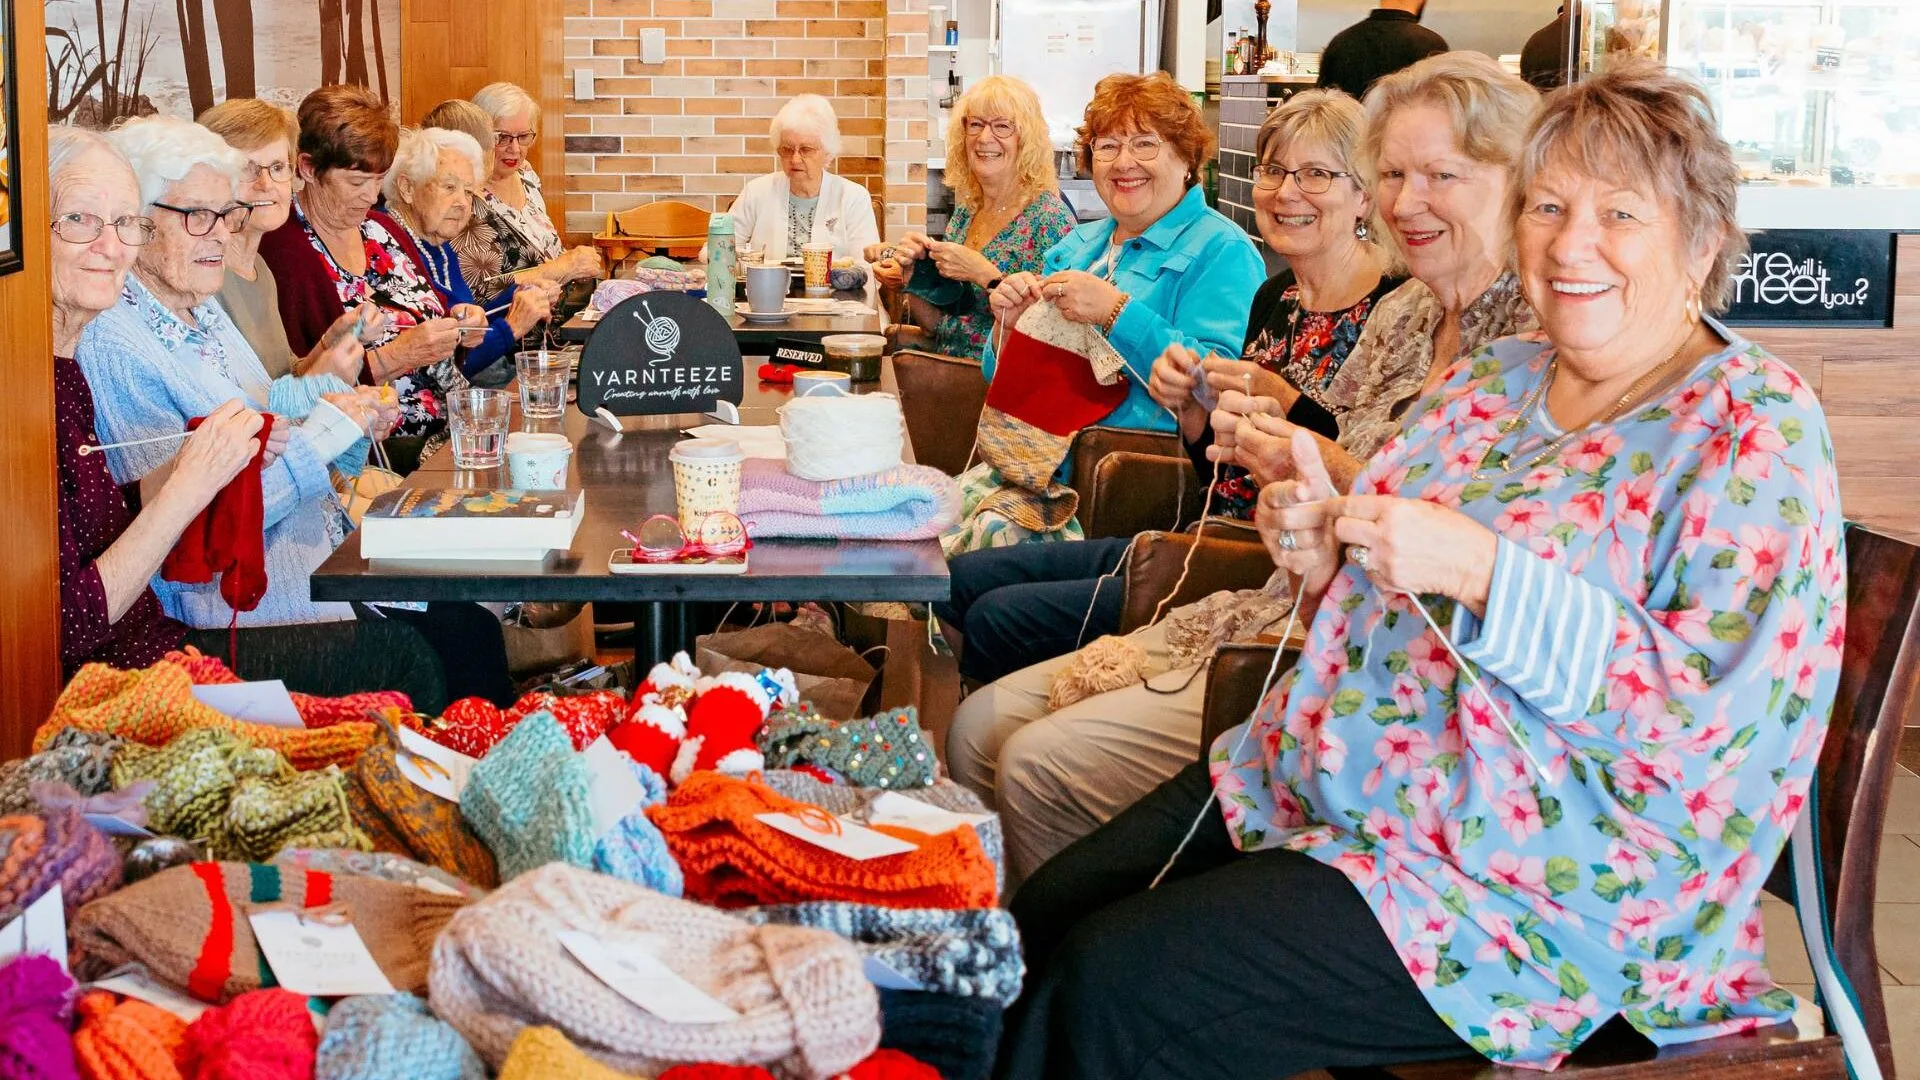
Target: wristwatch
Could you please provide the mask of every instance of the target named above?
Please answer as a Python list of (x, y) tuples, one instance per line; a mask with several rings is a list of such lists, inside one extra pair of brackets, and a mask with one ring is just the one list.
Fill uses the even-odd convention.
[(985, 286), (985, 290), (990, 293), (996, 290), (1005, 280), (1004, 276), (996, 276), (989, 281)]

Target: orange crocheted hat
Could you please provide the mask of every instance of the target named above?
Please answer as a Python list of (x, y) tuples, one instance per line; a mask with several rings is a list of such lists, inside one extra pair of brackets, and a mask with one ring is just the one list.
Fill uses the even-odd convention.
[[(288, 695), (307, 729), (318, 729), (340, 723), (366, 720), (368, 710), (397, 709), (402, 717), (411, 717), (412, 705), (409, 695), (395, 690), (377, 690), (327, 697), (289, 690)], [(182, 650), (171, 651), (164, 656), (167, 661), (178, 663), (187, 670), (195, 685), (235, 684), (245, 681), (218, 657), (204, 654), (191, 645)]]
[(686, 878), (685, 896), (724, 907), (835, 900), (889, 907), (956, 908), (991, 907), (996, 901), (995, 872), (974, 830), (966, 826), (935, 836), (889, 825), (878, 830), (919, 845), (916, 851), (862, 861), (839, 855), (795, 838), (756, 819), (757, 814), (780, 812), (813, 819), (825, 813), (818, 808), (777, 794), (756, 779), (742, 780), (711, 771), (693, 773), (666, 803), (647, 810), (648, 816), (662, 831)]
[(72, 1039), (77, 1068), (83, 1080), (182, 1080), (175, 1063), (175, 1055), (184, 1040), (187, 1023), (172, 1013), (132, 997), (118, 1001), (112, 993), (97, 990), (83, 995), (75, 1005), (80, 1024)]
[(35, 733), (33, 750), (44, 750), (58, 732), (67, 727), (110, 734), (152, 746), (162, 746), (181, 733), (201, 727), (219, 727), (236, 733), (255, 745), (281, 751), (297, 769), (310, 770), (332, 764), (349, 765), (371, 742), (376, 726), (367, 722), (344, 722), (317, 729), (284, 728), (235, 720), (192, 697), (193, 681), (186, 667), (163, 659), (147, 669), (124, 671), (99, 663), (82, 666), (60, 695), (50, 716)]

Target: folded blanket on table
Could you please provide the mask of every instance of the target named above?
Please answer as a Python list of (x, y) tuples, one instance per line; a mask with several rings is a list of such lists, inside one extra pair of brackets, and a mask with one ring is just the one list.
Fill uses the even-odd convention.
[(903, 465), (877, 473), (835, 481), (814, 482), (791, 475), (780, 461), (752, 458), (745, 462), (741, 478), (741, 516), (753, 535), (763, 537), (828, 537), (861, 539), (912, 540), (936, 537), (958, 519), (961, 506), (960, 493), (954, 479), (929, 466)]

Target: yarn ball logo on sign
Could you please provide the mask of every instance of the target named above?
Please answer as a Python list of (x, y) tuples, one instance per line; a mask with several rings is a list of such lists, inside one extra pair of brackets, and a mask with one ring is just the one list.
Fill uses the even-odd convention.
[(729, 321), (700, 300), (680, 292), (658, 291), (636, 295), (615, 306), (601, 319), (584, 347), (579, 367), (577, 406), (590, 417), (602, 408), (617, 416), (705, 413), (716, 409), (721, 401), (739, 405), (745, 387), (740, 349)]

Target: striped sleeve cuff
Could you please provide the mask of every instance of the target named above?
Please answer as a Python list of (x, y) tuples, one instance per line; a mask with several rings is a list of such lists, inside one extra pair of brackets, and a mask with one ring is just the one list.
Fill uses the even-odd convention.
[(1453, 624), (1459, 652), (1555, 722), (1571, 723), (1585, 716), (1601, 685), (1615, 630), (1617, 606), (1612, 594), (1544, 561), (1506, 539), (1500, 537), (1485, 619), (1457, 605)]

